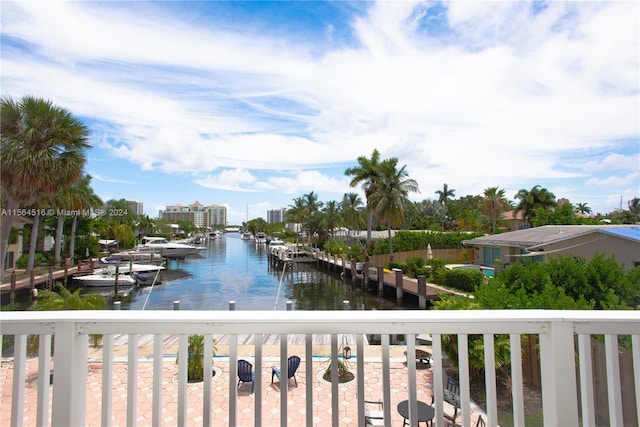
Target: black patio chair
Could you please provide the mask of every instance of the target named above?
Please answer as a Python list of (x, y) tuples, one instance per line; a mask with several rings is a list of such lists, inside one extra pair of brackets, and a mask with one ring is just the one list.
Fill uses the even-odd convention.
[[(299, 356), (291, 356), (288, 358), (287, 369), (288, 379), (293, 378), (295, 386), (297, 387), (297, 380), (295, 374), (300, 364), (301, 360)], [(280, 368), (274, 365), (272, 368), (272, 376), (271, 383), (275, 382), (274, 381), (274, 376), (281, 380), (281, 372)]]
[(241, 358), (238, 362), (238, 387), (242, 383), (251, 383), (251, 394), (254, 390), (254, 382), (255, 376), (253, 370), (253, 365), (249, 362)]

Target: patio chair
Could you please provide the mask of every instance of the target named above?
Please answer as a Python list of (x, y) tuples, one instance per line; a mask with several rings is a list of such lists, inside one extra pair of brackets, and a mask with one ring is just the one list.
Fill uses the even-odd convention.
[[(287, 369), (288, 379), (293, 378), (296, 388), (297, 386), (297, 380), (295, 374), (300, 364), (301, 360), (299, 356), (291, 356), (288, 358)], [(281, 379), (281, 372), (280, 368), (274, 365), (272, 368), (272, 376), (271, 383), (275, 382), (274, 381), (274, 376), (278, 378), (279, 382)]]
[(253, 365), (249, 362), (243, 359), (239, 359), (237, 363), (238, 367), (238, 388), (241, 383), (251, 383), (251, 393), (255, 392), (254, 391), (254, 385), (255, 375), (253, 371)]
[(364, 400), (365, 406), (364, 412), (365, 418), (365, 425), (374, 426), (384, 426), (384, 411), (383, 402), (379, 401), (370, 401)]
[(486, 423), (481, 415), (480, 415), (477, 420), (475, 427), (486, 427)]
[[(460, 425), (456, 423), (459, 415), (458, 411), (460, 408), (460, 390), (458, 382), (449, 378), (447, 378), (446, 388), (443, 392), (443, 408), (446, 427), (456, 427)], [(434, 396), (432, 396), (432, 405), (434, 404), (435, 400)]]

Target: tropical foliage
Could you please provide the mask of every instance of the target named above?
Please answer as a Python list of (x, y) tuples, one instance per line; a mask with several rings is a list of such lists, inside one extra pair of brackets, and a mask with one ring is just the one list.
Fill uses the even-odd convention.
[[(52, 197), (63, 189), (71, 187), (81, 177), (86, 159), (86, 153), (89, 148), (87, 127), (68, 111), (55, 105), (50, 101), (30, 96), (26, 96), (17, 101), (5, 96), (0, 101), (1, 135), (0, 172), (2, 192), (6, 202), (7, 215), (3, 216), (0, 230), (3, 234), (0, 243), (0, 265), (4, 265), (7, 247), (8, 232), (13, 222), (13, 212), (20, 208), (25, 208), (43, 197)], [(0, 268), (0, 279), (3, 272)]]

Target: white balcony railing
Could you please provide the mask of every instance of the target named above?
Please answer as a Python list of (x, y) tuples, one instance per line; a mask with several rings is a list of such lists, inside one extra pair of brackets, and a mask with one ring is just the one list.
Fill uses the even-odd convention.
[[(398, 424), (398, 414), (393, 411), (389, 379), (390, 335), (406, 334), (406, 385), (410, 420), (417, 420), (418, 383), (415, 357), (415, 335), (429, 333), (432, 337), (435, 426), (443, 426), (443, 353), (440, 337), (445, 334), (456, 334), (458, 340), (461, 413), (460, 423), (466, 427), (472, 424), (469, 376), (468, 335), (478, 334), (484, 336), (486, 416), (489, 426), (497, 426), (496, 363), (493, 343), (495, 334), (508, 334), (510, 338), (513, 416), (516, 425), (524, 425), (521, 336), (527, 334), (539, 335), (543, 417), (545, 426), (595, 426), (591, 341), (593, 335), (604, 335), (609, 421), (610, 425), (640, 425), (639, 410), (623, 419), (621, 377), (633, 376), (636, 409), (640, 406), (640, 312), (636, 311), (522, 311), (191, 311), (119, 311), (5, 312), (0, 314), (1, 334), (14, 337), (13, 357), (3, 358), (2, 370), (10, 371), (13, 379), (11, 391), (0, 396), (3, 402), (11, 401), (11, 426), (22, 426), (27, 413), (37, 404), (37, 425), (71, 426), (88, 425), (91, 412), (99, 412), (97, 425), (111, 426), (113, 408), (114, 388), (114, 335), (128, 334), (126, 397), (126, 425), (138, 424), (138, 347), (141, 334), (153, 334), (153, 384), (151, 392), (152, 425), (162, 425), (169, 409), (162, 406), (167, 384), (163, 384), (163, 359), (167, 356), (162, 339), (168, 335), (179, 335), (177, 390), (177, 411), (169, 425), (187, 425), (187, 343), (189, 334), (204, 334), (207, 338), (230, 333), (228, 365), (228, 390), (224, 405), (230, 427), (238, 425), (238, 398), (235, 371), (239, 352), (238, 336), (257, 334), (252, 352), (257, 367), (263, 364), (263, 335), (280, 334), (279, 360), (274, 362), (283, 368), (282, 378), (286, 378), (286, 359), (290, 354), (288, 340), (292, 335), (301, 336), (304, 343), (303, 361), (299, 369), (306, 373), (306, 378), (313, 378), (313, 337), (329, 333), (332, 357), (330, 365), (337, 368), (339, 339), (343, 333), (357, 336), (354, 349), (356, 376), (353, 395), (357, 425), (364, 426), (365, 334), (381, 334), (380, 360), (382, 382), (381, 389), (386, 425)], [(103, 333), (101, 402), (96, 408), (87, 408), (88, 336)], [(25, 402), (25, 366), (30, 360), (26, 352), (28, 335), (40, 335), (37, 402)], [(201, 425), (212, 426), (212, 414), (218, 409), (210, 377), (205, 375)], [(618, 335), (631, 335), (634, 372), (619, 372)], [(330, 409), (332, 426), (342, 425), (337, 370), (333, 369)], [(306, 381), (304, 403), (295, 410), (305, 412), (305, 425), (314, 426), (314, 381)], [(266, 412), (262, 405), (263, 379), (257, 374), (255, 388), (254, 425), (262, 425)], [(286, 414), (288, 409), (288, 381), (281, 381), (279, 414)], [(204, 372), (212, 371), (212, 339), (205, 339)], [(56, 373), (50, 398), (49, 377), (52, 361)], [(280, 415), (279, 425), (287, 426), (289, 417)], [(49, 352), (52, 335), (55, 339), (54, 357)]]

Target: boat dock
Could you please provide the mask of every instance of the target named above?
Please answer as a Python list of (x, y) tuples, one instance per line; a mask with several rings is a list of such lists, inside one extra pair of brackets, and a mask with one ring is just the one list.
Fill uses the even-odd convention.
[(281, 265), (285, 263), (310, 262), (316, 262), (319, 268), (324, 268), (340, 273), (345, 280), (349, 277), (354, 285), (360, 284), (369, 288), (376, 287), (379, 296), (394, 291), (397, 303), (401, 303), (406, 293), (418, 297), (418, 304), (420, 308), (426, 308), (428, 300), (438, 300), (440, 294), (453, 294), (467, 296), (463, 293), (448, 289), (438, 285), (426, 282), (426, 276), (419, 276), (415, 278), (405, 277), (401, 269), (388, 270), (381, 266), (373, 266), (369, 263), (362, 263), (332, 254), (328, 254), (316, 248), (306, 247), (298, 247), (290, 244), (285, 251), (283, 247), (272, 251), (269, 255), (271, 260), (274, 264)]

